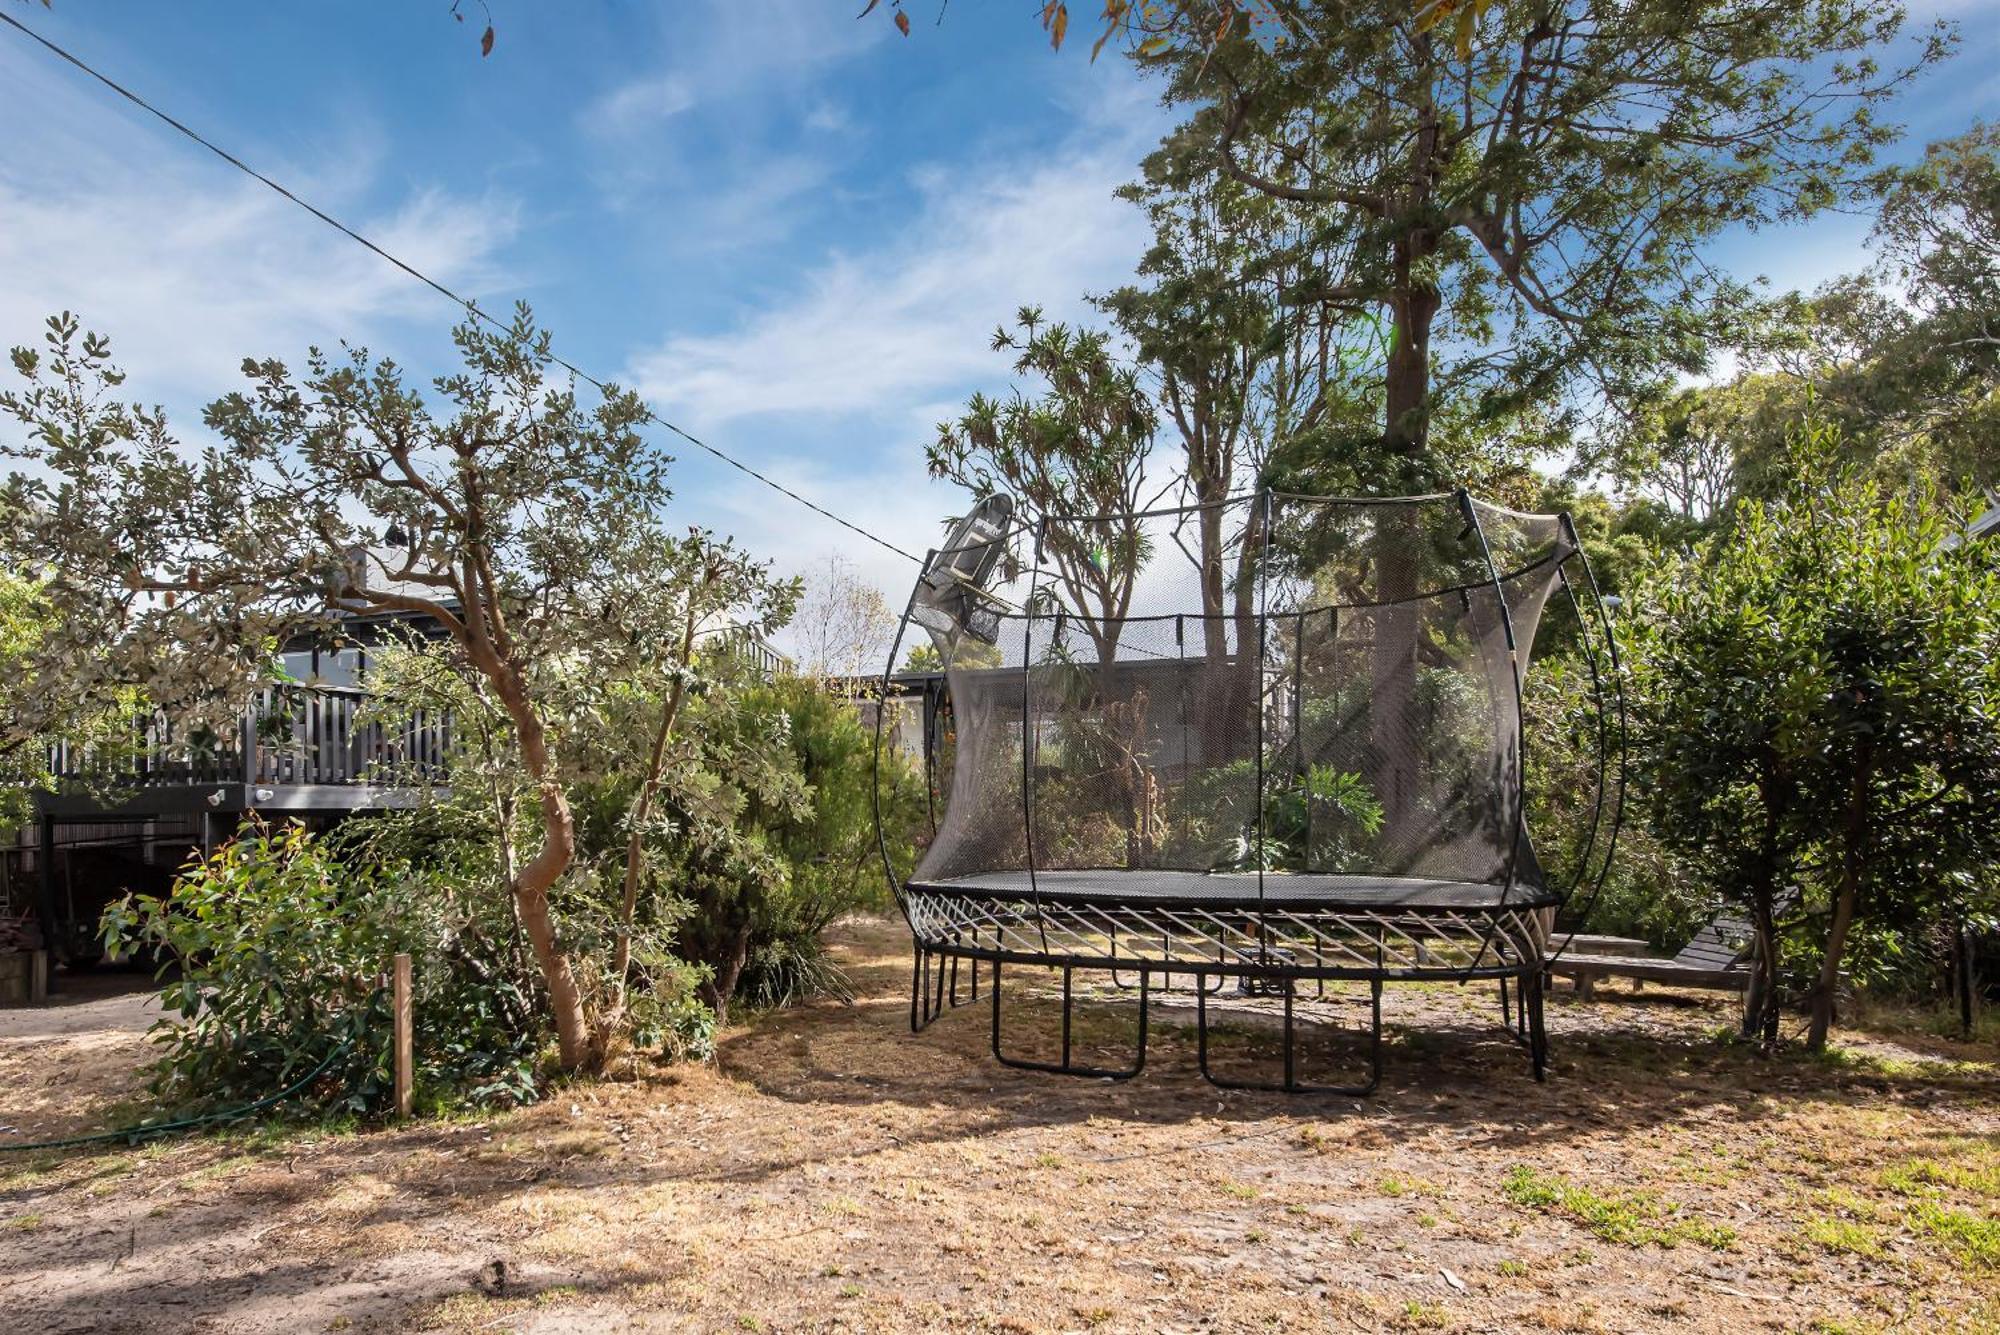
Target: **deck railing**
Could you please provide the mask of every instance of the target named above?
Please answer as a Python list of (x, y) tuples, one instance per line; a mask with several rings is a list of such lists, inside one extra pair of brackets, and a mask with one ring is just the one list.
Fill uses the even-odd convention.
[(419, 711), (393, 723), (362, 718), (370, 696), (361, 689), (327, 686), (267, 687), (251, 699), (230, 736), (204, 731), (189, 735), (161, 712), (135, 716), (128, 741), (54, 747), (50, 771), (58, 779), (156, 787), (216, 783), (245, 783), (275, 785), (408, 785), (443, 781), (451, 740), (450, 714)]

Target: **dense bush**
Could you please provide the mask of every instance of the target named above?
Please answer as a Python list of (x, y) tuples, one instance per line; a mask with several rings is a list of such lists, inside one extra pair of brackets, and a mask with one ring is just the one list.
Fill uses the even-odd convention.
[(879, 777), (872, 760), (873, 740), (851, 705), (796, 677), (711, 694), (691, 708), (687, 722), (702, 762), (671, 784), (664, 804), (669, 818), (660, 836), (670, 894), (682, 902), (675, 937), (679, 954), (708, 971), (707, 997), (719, 1014), (738, 996), (754, 1004), (778, 1004), (816, 993), (844, 994), (846, 982), (827, 959), (820, 939), (825, 928), (841, 914), (886, 903), (886, 889), (873, 817), (878, 782), (891, 858), (902, 875), (913, 865), (915, 838), (925, 808), (922, 778), (886, 749)]
[[(1782, 499), (1739, 505), (1730, 530), (1664, 570), (1643, 590), (1641, 614), (1632, 621), (1641, 780), (1651, 829), (1757, 925), (1764, 957), (1804, 967), (1812, 976), (1813, 1044), (1823, 1043), (1850, 941), (1872, 972), (1914, 948), (1939, 924), (1992, 911), (2000, 836), (2000, 566), (1990, 543), (1954, 543), (1960, 509), (1927, 490), (1896, 491), (1826, 464), (1836, 441), (1809, 426), (1794, 439), (1794, 476)], [(1760, 977), (1749, 1027), (1767, 1034), (1775, 1028), (1776, 977)]]
[(809, 791), (800, 818), (782, 823), (772, 832), (775, 850), (789, 870), (785, 886), (769, 903), (765, 918), (754, 928), (738, 994), (755, 1004), (780, 1005), (816, 992), (846, 992), (845, 981), (827, 961), (821, 940), (825, 928), (845, 913), (888, 906), (888, 890), (874, 820), (878, 790), (888, 851), (899, 876), (907, 876), (914, 867), (916, 840), (925, 812), (924, 778), (885, 745), (879, 778), (874, 763), (874, 740), (850, 702), (828, 695), (802, 679), (788, 677), (756, 693), (786, 714), (786, 735), (794, 764)]
[(1609, 661), (1598, 642), (1592, 641), (1598, 675), (1595, 683), (1581, 643), (1572, 638), (1568, 646), (1537, 656), (1524, 691), (1528, 821), (1548, 885), (1577, 892), (1567, 907), (1563, 925), (1574, 930), (1640, 938), (1671, 952), (1689, 940), (1716, 908), (1715, 895), (1694, 876), (1688, 863), (1662, 846), (1649, 829), (1639, 805), (1623, 801), (1617, 773), (1620, 760), (1619, 722)]
[(417, 1089), (425, 1101), (524, 1102), (537, 1093), (536, 1055), (547, 1029), (533, 995), (535, 974), (514, 944), (503, 899), (448, 852), (423, 867), (396, 852), (393, 826), (372, 831), (379, 839), (315, 835), (302, 826), (253, 824), (207, 859), (191, 862), (168, 896), (130, 896), (107, 911), (103, 932), (110, 948), (154, 950), (163, 960), (161, 1001), (168, 1014), (155, 1028), (163, 1052), (153, 1072), (153, 1093), (169, 1107), (218, 1106), (254, 1101), (326, 1066), (304, 1097), (324, 1110), (367, 1114), (382, 1111), (392, 1094), (390, 1005), (385, 975), (396, 952), (412, 954)]

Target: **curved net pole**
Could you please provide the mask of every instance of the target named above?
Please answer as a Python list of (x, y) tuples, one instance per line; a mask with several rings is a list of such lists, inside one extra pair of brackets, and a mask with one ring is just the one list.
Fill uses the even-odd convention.
[[(1038, 936), (1044, 953), (1048, 951), (1045, 916), (1038, 888), (1034, 832), (1033, 761), (1037, 734), (1032, 705), (1032, 632), (1040, 567), (1043, 559), (1046, 517), (1037, 520), (1029, 587), (1023, 620), (1021, 708), (1022, 742), (1022, 797), (1025, 849), (1031, 901), (1034, 906)], [(998, 981), (996, 975), (995, 998), (997, 1004)]]
[[(1557, 568), (1558, 581), (1578, 621), (1579, 640), (1589, 672), (1591, 701), (1596, 723), (1596, 782), (1590, 823), (1585, 842), (1576, 859), (1575, 871), (1569, 885), (1560, 892), (1559, 912), (1566, 907), (1589, 875), (1592, 857), (1602, 828), (1608, 786), (1609, 720), (1598, 656), (1592, 643), (1586, 617), (1564, 568)], [(1582, 918), (1573, 918), (1569, 936), (1573, 936), (1594, 906), (1599, 879), (1586, 904)], [(1545, 959), (1551, 965), (1569, 949), (1569, 937), (1565, 937), (1563, 944)]]
[[(1180, 736), (1181, 799), (1177, 803), (1181, 809), (1181, 841), (1184, 846), (1191, 844), (1192, 803), (1186, 800), (1187, 775), (1192, 767), (1189, 758), (1189, 720), (1185, 644), (1185, 616), (1178, 613), (1174, 618), (1176, 650), (1175, 676)], [(1171, 975), (1166, 975), (1166, 986), (1171, 986)]]
[[(1517, 640), (1500, 573), (1493, 560), (1491, 548), (1469, 491), (1461, 487), (1456, 493), (1470, 533), (1476, 537), (1498, 607), (1513, 687), (1515, 736), (1514, 741), (1514, 821), (1507, 855), (1506, 872), (1500, 904), (1504, 909), (1515, 886), (1519, 868), (1519, 853), (1525, 834), (1526, 817), (1524, 687)], [(1501, 924), (1497, 916), (1482, 937), (1480, 950), (1467, 965), (1462, 981), (1468, 981), (1493, 945)]]
[(1570, 885), (1559, 896), (1566, 904), (1588, 876), (1591, 859), (1602, 831), (1604, 810), (1608, 794), (1610, 718), (1604, 694), (1603, 675), (1588, 621), (1565, 568), (1557, 566), (1557, 580), (1578, 623), (1578, 642), (1583, 652), (1589, 675), (1591, 700), (1595, 719), (1597, 769), (1591, 819), (1585, 843), (1577, 859), (1576, 871)]
[[(1603, 861), (1588, 894), (1585, 916), (1593, 909), (1609, 876), (1622, 826), (1625, 787), (1629, 757), (1629, 725), (1623, 666), (1600, 586), (1596, 580), (1586, 552), (1568, 515), (1564, 513), (1562, 521), (1575, 547), (1606, 649), (1616, 713), (1617, 735), (1616, 758), (1614, 770), (1616, 797)], [(1568, 947), (1567, 940), (1549, 961), (1559, 958)]]
[[(888, 849), (882, 811), (882, 778), (881, 767), (882, 739), (888, 696), (900, 647), (909, 624), (919, 586), (914, 586), (899, 621), (880, 683), (871, 751), (872, 786), (871, 799), (879, 852), (892, 895), (914, 936), (917, 930), (910, 916), (901, 881), (896, 872)], [(933, 780), (930, 770), (929, 721), (926, 717), (926, 778), (927, 792)], [(937, 558), (938, 552), (934, 549), (926, 553), (924, 570)], [(935, 837), (935, 824), (933, 815), (933, 833)]]
[(945, 694), (935, 681), (925, 681), (922, 702), (923, 750), (927, 823), (933, 840), (937, 834), (937, 767), (935, 718), (941, 713)]
[[(1261, 530), (1255, 568), (1257, 584), (1257, 644), (1250, 702), (1255, 719), (1255, 797), (1257, 826), (1256, 859), (1258, 915), (1258, 961), (1261, 966), (1269, 966), (1269, 929), (1265, 899), (1266, 841), (1267, 837), (1264, 700), (1268, 628), (1268, 606), (1269, 558), (1273, 509), (1271, 490), (1265, 489), (1259, 498), (1262, 509)], [(1248, 646), (1239, 645), (1239, 653), (1248, 654)]]

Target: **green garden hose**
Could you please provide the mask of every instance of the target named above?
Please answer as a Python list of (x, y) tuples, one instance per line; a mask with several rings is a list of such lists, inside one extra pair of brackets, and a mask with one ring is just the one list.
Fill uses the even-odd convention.
[(38, 1142), (0, 1145), (0, 1153), (63, 1149), (93, 1144), (127, 1141), (133, 1142), (161, 1135), (181, 1133), (241, 1119), (273, 1106), (302, 1092), (354, 1046), (354, 1038), (348, 1038), (337, 1047), (312, 1070), (288, 1087), (251, 1103), (234, 1108), (156, 1124), (142, 1124), (115, 1130)]

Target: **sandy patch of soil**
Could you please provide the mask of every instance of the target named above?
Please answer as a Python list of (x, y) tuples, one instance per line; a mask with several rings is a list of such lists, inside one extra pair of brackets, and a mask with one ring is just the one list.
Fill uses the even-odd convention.
[[(1788, 1330), (1994, 1328), (2000, 1310), (2000, 1081), (1993, 1053), (1946, 1042), (1857, 1034), (1843, 1060), (1759, 1059), (1716, 1041), (1729, 1001), (1655, 990), (1551, 1004), (1555, 1070), (1537, 1086), (1488, 989), (1391, 988), (1388, 1070), (1380, 1094), (1365, 1100), (1221, 1092), (1198, 1079), (1185, 1009), (1157, 1011), (1147, 1075), (1126, 1085), (1017, 1073), (990, 1060), (985, 1006), (954, 1010), (918, 1036), (907, 1031), (908, 952), (899, 924), (871, 921), (845, 927), (838, 945), (860, 999), (763, 1016), (728, 1036), (717, 1065), (576, 1086), (517, 1113), (345, 1135), (267, 1131), (0, 1166), (0, 1322), (43, 1331), (598, 1330)], [(144, 1043), (129, 1027), (0, 1042), (0, 1102), (25, 1129), (68, 1129), (129, 1088)], [(1130, 1041), (1130, 999), (1111, 996), (1079, 1016), (1079, 1052), (1115, 1066)], [(1054, 1034), (1054, 1006), (1008, 970), (1009, 1043)], [(1217, 1064), (1269, 1059), (1269, 1037), (1252, 1021), (1226, 1040)], [(1317, 1053), (1335, 1079), (1358, 1058), (1355, 1035), (1331, 1032)], [(1356, 994), (1312, 1008), (1339, 1026), (1364, 1015)]]

